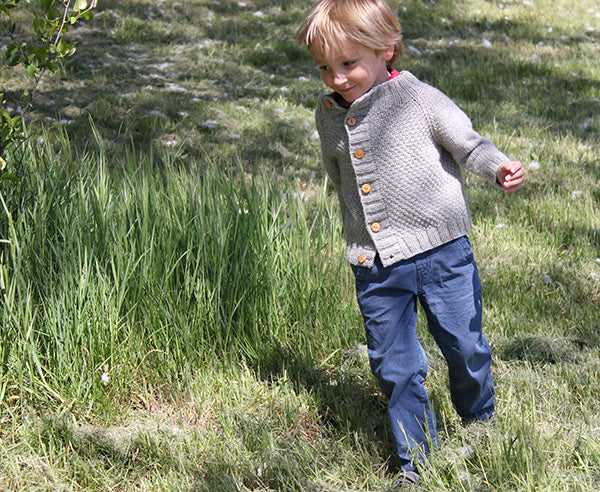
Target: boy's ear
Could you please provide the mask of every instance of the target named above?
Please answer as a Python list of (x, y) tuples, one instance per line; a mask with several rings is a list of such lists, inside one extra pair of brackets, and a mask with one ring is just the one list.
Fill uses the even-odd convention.
[(395, 45), (391, 45), (389, 46), (383, 50), (383, 58), (386, 62), (387, 61), (391, 60), (394, 55), (395, 49)]

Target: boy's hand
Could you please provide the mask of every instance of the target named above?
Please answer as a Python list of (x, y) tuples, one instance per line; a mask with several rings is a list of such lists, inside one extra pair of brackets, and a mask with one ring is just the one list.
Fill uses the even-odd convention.
[(500, 165), (496, 174), (498, 181), (503, 188), (505, 193), (511, 193), (520, 189), (524, 182), (524, 172), (522, 163), (518, 161), (513, 161), (511, 162), (506, 162)]

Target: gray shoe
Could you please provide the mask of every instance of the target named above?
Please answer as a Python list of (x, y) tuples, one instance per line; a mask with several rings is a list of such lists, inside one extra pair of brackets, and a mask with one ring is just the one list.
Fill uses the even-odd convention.
[(402, 471), (397, 478), (392, 488), (395, 489), (402, 488), (411, 489), (415, 489), (419, 488), (420, 482), (420, 477), (418, 473), (414, 471)]

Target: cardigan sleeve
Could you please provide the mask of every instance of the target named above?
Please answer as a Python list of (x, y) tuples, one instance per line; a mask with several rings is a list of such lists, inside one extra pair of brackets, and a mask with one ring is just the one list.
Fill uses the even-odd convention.
[(332, 150), (330, 142), (328, 142), (327, 133), (328, 124), (324, 121), (326, 114), (320, 101), (316, 111), (315, 120), (317, 129), (320, 139), (322, 160), (323, 166), (336, 191), (340, 192), (341, 182), (339, 166)]
[(436, 142), (449, 152), (457, 163), (493, 184), (496, 184), (496, 173), (500, 164), (509, 161), (508, 157), (497, 148), (492, 142), (475, 131), (469, 118), (453, 101), (437, 89), (429, 86), (428, 96), (426, 99), (429, 103), (426, 111)]

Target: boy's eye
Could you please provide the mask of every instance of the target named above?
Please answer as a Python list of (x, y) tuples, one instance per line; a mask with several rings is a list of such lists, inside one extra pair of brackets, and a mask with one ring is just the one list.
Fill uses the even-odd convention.
[(346, 66), (352, 66), (355, 62), (355, 60), (351, 60), (343, 62), (343, 65)]
[(325, 65), (321, 65), (323, 66), (319, 66), (318, 68), (321, 72), (322, 71), (328, 70), (329, 67)]

